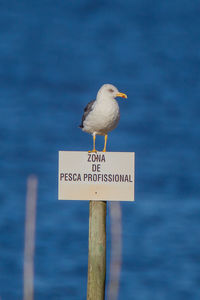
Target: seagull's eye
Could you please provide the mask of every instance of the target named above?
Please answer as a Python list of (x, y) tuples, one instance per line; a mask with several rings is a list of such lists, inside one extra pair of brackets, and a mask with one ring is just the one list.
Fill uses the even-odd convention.
[(112, 93), (114, 92), (114, 90), (110, 88), (108, 91)]

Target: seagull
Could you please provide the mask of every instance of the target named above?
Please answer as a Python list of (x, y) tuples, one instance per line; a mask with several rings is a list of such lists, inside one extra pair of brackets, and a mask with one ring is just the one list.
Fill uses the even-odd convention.
[(99, 90), (97, 94), (96, 99), (88, 103), (84, 110), (81, 124), (79, 127), (85, 132), (92, 134), (93, 138), (93, 150), (88, 152), (92, 152), (96, 153), (95, 145), (96, 135), (104, 135), (104, 145), (103, 152), (106, 152), (106, 147), (107, 143), (108, 133), (109, 132), (116, 128), (120, 118), (120, 113), (118, 104), (115, 98), (118, 97), (127, 98), (127, 95), (118, 91), (118, 90), (114, 85), (110, 84), (104, 84)]

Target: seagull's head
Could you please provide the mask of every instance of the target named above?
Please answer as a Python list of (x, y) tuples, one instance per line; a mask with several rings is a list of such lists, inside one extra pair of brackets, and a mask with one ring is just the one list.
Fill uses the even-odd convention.
[(118, 90), (114, 85), (110, 84), (104, 84), (99, 90), (97, 96), (97, 98), (111, 98), (113, 99), (117, 97), (127, 98), (127, 95), (118, 91)]

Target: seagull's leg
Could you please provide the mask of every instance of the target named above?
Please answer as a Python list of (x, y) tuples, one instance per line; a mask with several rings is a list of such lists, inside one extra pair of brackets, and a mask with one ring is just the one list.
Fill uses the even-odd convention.
[(96, 134), (94, 131), (93, 136), (93, 150), (91, 151), (87, 151), (90, 152), (95, 152), (96, 153), (97, 152), (95, 148), (95, 146)]
[(103, 152), (106, 152), (106, 147), (108, 135), (106, 134), (105, 133), (104, 140), (104, 147)]

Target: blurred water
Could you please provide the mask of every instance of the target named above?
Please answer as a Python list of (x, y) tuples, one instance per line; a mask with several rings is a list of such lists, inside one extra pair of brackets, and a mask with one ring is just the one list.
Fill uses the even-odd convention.
[[(0, 55), (0, 91), (1, 101), (0, 136), (1, 140), (0, 155), (1, 178), (0, 183), (0, 258), (0, 295), (3, 299), (22, 299), (25, 195), (27, 176), (31, 173), (38, 175), (39, 183), (35, 269), (35, 299), (86, 299), (88, 218), (88, 202), (57, 202), (57, 150), (89, 150), (93, 141), (90, 136), (81, 132), (79, 127), (82, 111), (87, 102), (95, 98), (97, 91), (103, 83), (113, 83), (123, 92), (128, 93), (128, 102), (120, 101), (121, 119), (119, 127), (108, 136), (108, 151), (136, 151), (136, 203), (122, 203), (123, 219), (123, 261), (119, 299), (155, 299), (199, 299), (200, 268), (199, 221), (199, 187), (200, 175), (199, 168), (200, 132), (199, 119), (200, 39), (200, 8), (197, 1), (147, 1), (143, 0), (89, 1), (10, 1), (0, 3), (0, 27), (1, 32)], [(102, 148), (103, 140), (98, 136), (97, 148)], [(110, 239), (108, 234), (108, 247)]]

